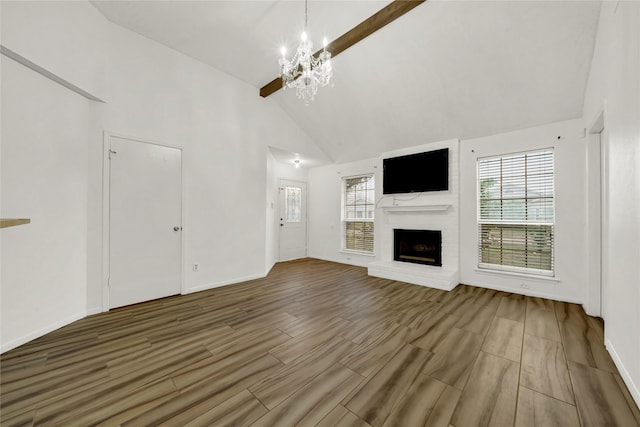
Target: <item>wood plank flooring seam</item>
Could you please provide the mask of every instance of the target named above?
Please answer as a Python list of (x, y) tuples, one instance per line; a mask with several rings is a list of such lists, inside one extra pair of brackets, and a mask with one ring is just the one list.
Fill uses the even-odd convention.
[[(338, 364), (339, 364), (346, 369), (354, 373), (354, 374), (361, 375), (362, 377), (362, 375), (343, 364), (339, 361), (335, 362)], [(363, 378), (369, 378), (373, 373), (367, 376), (363, 376)]]
[(269, 410), (261, 399), (252, 392), (251, 393), (250, 387), (253, 385), (251, 385), (245, 389), (246, 391), (252, 395), (255, 399), (259, 401), (262, 406), (268, 411)]
[[(9, 426), (45, 423), (60, 425), (102, 423), (106, 425), (286, 425), (290, 422), (308, 425), (376, 427), (431, 425), (475, 427), (491, 424), (520, 427), (599, 425), (640, 426), (640, 414), (603, 345), (603, 321), (587, 316), (579, 305), (460, 284), (449, 292), (367, 276), (365, 268), (309, 259), (277, 264), (265, 278), (191, 294), (147, 302), (82, 319), (0, 356), (1, 385), (9, 384), (0, 391), (0, 424)], [(106, 370), (90, 378), (78, 374), (92, 364), (106, 362)], [(24, 399), (21, 391), (33, 392)]]
[(462, 427), (493, 425), (500, 426), (512, 425), (515, 421), (517, 402), (517, 392), (519, 367), (517, 363), (485, 352), (480, 351), (469, 378), (451, 418), (450, 423)]
[[(558, 318), (555, 309), (554, 314), (556, 317), (556, 321), (558, 324), (558, 329), (560, 330), (561, 342), (563, 348), (564, 354), (565, 359), (567, 363), (567, 369), (569, 369), (569, 360), (567, 356), (566, 345), (565, 340), (563, 335), (559, 324), (560, 322)], [(578, 404), (578, 397), (575, 392), (576, 389), (572, 375), (570, 374), (569, 379), (571, 385), (571, 389), (574, 394), (574, 404), (577, 410)], [(581, 425), (586, 425), (582, 419), (582, 415), (578, 409), (578, 415)], [(570, 369), (569, 372), (570, 373)]]
[(519, 383), (519, 387), (524, 388), (526, 389), (545, 396), (549, 398), (565, 404), (570, 405), (576, 407), (575, 403), (570, 403), (543, 392), (531, 388), (523, 385)]
[(636, 404), (627, 386), (624, 382), (622, 378), (619, 373), (614, 375), (615, 379), (621, 389), (624, 396), (639, 426), (640, 426), (640, 408)]
[[(482, 352), (482, 348), (486, 339), (487, 335), (486, 332), (483, 336), (482, 342), (480, 344), (480, 350), (474, 359), (474, 360), (471, 365), (473, 366), (476, 364), (481, 352)], [(464, 389), (465, 388), (469, 380), (469, 377), (466, 378), (468, 379), (466, 379), (463, 387), (461, 388)]]
[(294, 338), (295, 337), (289, 334), (281, 328), (275, 328), (277, 329), (284, 334), (290, 337), (290, 338)]
[[(482, 342), (480, 346), (480, 350), (473, 361), (472, 366), (476, 366), (480, 357), (483, 352), (482, 348), (483, 349), (489, 333), (488, 329), (483, 335)], [(513, 414), (512, 418), (515, 424), (517, 413), (518, 389), (516, 389), (515, 403), (512, 410)], [(520, 371), (522, 368), (522, 350), (520, 353), (520, 359), (518, 363), (518, 385), (519, 383), (520, 375)], [(465, 381), (462, 390), (466, 389), (468, 382), (470, 381), (471, 375), (469, 375)], [(459, 399), (454, 409), (454, 413), (457, 411), (458, 407), (463, 401)], [(509, 359), (496, 355), (492, 356), (498, 357), (506, 361), (513, 363), (513, 361)], [(521, 345), (521, 350), (524, 342), (524, 329), (523, 331)], [(497, 317), (497, 306), (492, 321)]]
[(527, 309), (526, 311), (527, 300), (525, 300), (525, 308), (523, 318), (523, 330), (521, 344), (521, 349), (519, 365), (518, 380), (518, 387), (516, 393), (516, 404), (514, 410), (513, 418), (514, 422), (514, 427), (518, 420), (518, 414), (520, 398), (520, 392), (522, 373), (522, 359), (524, 355), (524, 344), (526, 332)]

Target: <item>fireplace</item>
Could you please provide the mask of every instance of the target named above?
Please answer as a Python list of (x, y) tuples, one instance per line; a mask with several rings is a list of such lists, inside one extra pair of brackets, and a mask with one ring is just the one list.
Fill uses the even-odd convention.
[(394, 260), (397, 261), (415, 263), (436, 266), (442, 266), (442, 240), (441, 231), (427, 230), (416, 230), (394, 229)]

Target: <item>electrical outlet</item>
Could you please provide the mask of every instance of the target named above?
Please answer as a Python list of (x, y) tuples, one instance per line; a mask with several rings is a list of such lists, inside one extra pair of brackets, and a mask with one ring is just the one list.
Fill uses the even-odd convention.
[(194, 272), (198, 272), (199, 270), (199, 265), (196, 263), (194, 263), (193, 266), (193, 270)]
[(529, 284), (523, 283), (521, 283), (520, 286), (521, 288), (526, 289), (530, 289), (530, 288)]

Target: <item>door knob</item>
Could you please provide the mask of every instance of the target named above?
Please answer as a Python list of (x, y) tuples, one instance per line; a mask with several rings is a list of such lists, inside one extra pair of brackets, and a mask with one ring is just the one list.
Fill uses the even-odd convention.
[(173, 229), (174, 231), (178, 231), (182, 229), (182, 227), (180, 226), (174, 226)]

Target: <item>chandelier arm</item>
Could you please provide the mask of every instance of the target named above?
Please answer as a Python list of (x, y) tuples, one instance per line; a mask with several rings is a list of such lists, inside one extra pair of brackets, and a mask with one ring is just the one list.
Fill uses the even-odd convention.
[(324, 48), (313, 53), (313, 44), (306, 34), (308, 18), (308, 0), (305, 0), (305, 31), (302, 35), (301, 40), (291, 60), (287, 60), (286, 55), (286, 47), (281, 49), (282, 57), (278, 62), (280, 66), (281, 76), (280, 81), (280, 87), (285, 88), (295, 88), (297, 96), (304, 101), (305, 105), (309, 105), (317, 93), (319, 87), (323, 87), (330, 84), (333, 75), (333, 71), (330, 63), (331, 54), (326, 48), (327, 44), (326, 37), (323, 42)]
[[(290, 63), (292, 66), (292, 68), (297, 65), (297, 68), (301, 73), (302, 69), (302, 65), (300, 64), (300, 60), (296, 52), (296, 54), (292, 59)], [(312, 55), (310, 57), (311, 60), (319, 61), (318, 57), (319, 58), (321, 54), (326, 50), (324, 48), (317, 51)], [(329, 59), (331, 58), (331, 54), (327, 51), (329, 55)], [(278, 79), (275, 80), (279, 80), (279, 77)]]
[[(355, 44), (382, 28), (426, 1), (427, 0), (393, 0), (393, 1), (368, 18), (357, 25), (327, 45), (326, 49), (332, 53), (334, 57)], [(267, 97), (282, 88), (282, 82), (281, 77), (277, 77), (259, 89), (259, 95), (262, 97)], [(313, 54), (317, 57), (322, 51), (322, 49)]]

